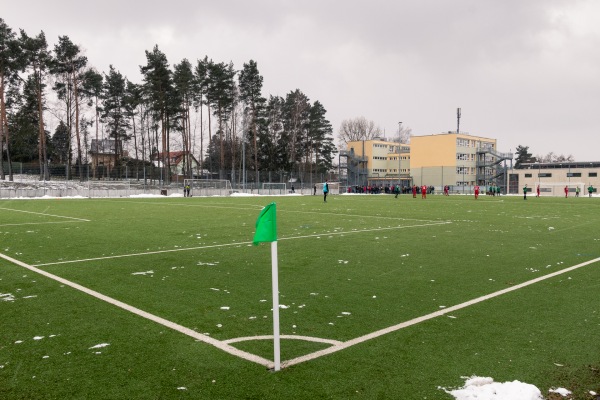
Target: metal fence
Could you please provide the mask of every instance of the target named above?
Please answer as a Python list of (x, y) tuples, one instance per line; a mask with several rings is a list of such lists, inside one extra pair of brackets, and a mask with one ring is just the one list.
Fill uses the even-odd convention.
[(132, 182), (95, 182), (89, 181), (84, 183), (69, 181), (41, 181), (27, 180), (17, 175), (14, 182), (9, 182), (5, 181), (0, 184), (0, 198), (37, 198), (50, 197), (54, 198), (59, 197), (129, 197), (134, 195), (153, 194), (159, 195), (165, 189), (158, 186)]
[[(39, 163), (21, 163), (13, 162), (10, 167), (13, 174), (13, 182), (8, 182), (9, 163), (3, 162), (5, 180), (0, 180), (0, 198), (31, 197), (67, 197), (71, 196), (94, 197), (121, 197), (147, 193), (154, 194), (166, 193), (170, 195), (174, 193), (183, 193), (184, 180), (190, 177), (174, 174), (168, 175), (167, 169), (146, 165), (125, 165), (110, 170), (101, 166), (95, 170), (89, 165), (79, 166), (48, 165), (47, 174), (41, 173)], [(257, 175), (252, 171), (230, 170), (213, 173), (203, 171), (203, 176), (196, 176), (192, 178), (209, 179), (222, 179), (231, 181), (232, 190), (218, 189), (203, 189), (199, 195), (225, 195), (233, 193), (264, 194), (277, 194), (274, 189), (263, 189), (263, 183), (285, 183), (287, 187), (280, 192), (289, 193), (294, 185), (295, 192), (301, 194), (310, 194), (314, 185), (326, 181), (337, 181), (337, 174), (309, 173), (261, 172)]]

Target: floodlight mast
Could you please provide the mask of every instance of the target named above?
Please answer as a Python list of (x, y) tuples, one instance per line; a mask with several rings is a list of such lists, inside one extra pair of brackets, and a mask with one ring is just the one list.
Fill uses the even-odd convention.
[(461, 108), (457, 108), (457, 134), (459, 134), (460, 130), (460, 124), (461, 112)]
[(402, 127), (402, 122), (398, 122), (399, 129), (398, 134), (399, 135), (398, 140), (398, 163), (399, 161), (398, 168), (398, 186), (400, 186), (401, 182), (401, 155), (400, 157), (401, 149), (401, 141), (402, 133), (401, 135), (402, 130), (401, 125)]

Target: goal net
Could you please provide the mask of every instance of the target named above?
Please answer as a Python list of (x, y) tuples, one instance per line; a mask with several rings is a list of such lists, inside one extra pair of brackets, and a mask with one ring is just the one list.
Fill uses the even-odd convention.
[(268, 183), (264, 182), (262, 185), (263, 193), (270, 194), (285, 194), (287, 191), (287, 187), (286, 183)]
[[(327, 182), (329, 191), (328, 194), (340, 194), (340, 182)], [(322, 194), (323, 193), (323, 189), (324, 183), (316, 183), (315, 185), (317, 189), (317, 194), (321, 193)]]
[[(540, 196), (565, 196), (565, 187), (568, 187), (568, 196), (575, 196), (577, 188), (579, 188), (580, 197), (584, 190), (586, 185), (582, 182), (556, 182), (554, 183), (539, 183), (540, 191)], [(532, 192), (535, 196), (537, 188), (538, 183), (532, 188)]]
[(230, 180), (206, 179), (184, 179), (184, 190), (189, 184), (190, 188), (190, 196), (202, 196), (217, 195), (230, 194), (232, 189)]

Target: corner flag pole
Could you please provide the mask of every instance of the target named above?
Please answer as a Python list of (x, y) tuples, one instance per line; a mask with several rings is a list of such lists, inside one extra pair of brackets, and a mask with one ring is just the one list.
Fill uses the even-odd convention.
[(280, 371), (280, 335), (279, 312), (279, 300), (278, 277), (278, 266), (277, 245), (277, 241), (271, 242), (272, 268), (272, 287), (273, 309), (273, 324), (274, 346), (274, 371)]
[(274, 370), (279, 371), (281, 367), (280, 356), (280, 337), (279, 314), (279, 300), (278, 277), (277, 237), (276, 210), (276, 204), (273, 202), (263, 208), (256, 222), (256, 229), (253, 244), (257, 245), (262, 242), (271, 242), (272, 274), (273, 320), (274, 354)]

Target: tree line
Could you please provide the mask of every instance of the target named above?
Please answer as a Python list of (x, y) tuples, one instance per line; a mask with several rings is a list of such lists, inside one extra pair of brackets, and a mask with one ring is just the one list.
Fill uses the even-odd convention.
[[(13, 180), (13, 162), (39, 162), (40, 179), (50, 179), (49, 164), (64, 165), (67, 179), (73, 165), (83, 181), (83, 165), (90, 165), (89, 153), (99, 149), (90, 148), (92, 138), (98, 147), (101, 138), (112, 138), (115, 169), (121, 168), (126, 162), (147, 165), (156, 160), (169, 171), (171, 166), (170, 152), (179, 151), (183, 156), (183, 171), (186, 176), (194, 176), (192, 157), (199, 161), (201, 168), (222, 179), (240, 170), (243, 161), (258, 182), (267, 170), (290, 176), (301, 176), (306, 173), (327, 173), (332, 169), (335, 149), (330, 122), (326, 119), (326, 110), (318, 100), (313, 102), (299, 89), (291, 91), (285, 96), (262, 96), (263, 79), (254, 60), (244, 63), (241, 70), (236, 70), (232, 62), (216, 62), (206, 56), (193, 64), (186, 58), (170, 67), (166, 56), (156, 45), (151, 51), (145, 50), (146, 64), (139, 67), (143, 82), (133, 83), (111, 64), (108, 72), (100, 73), (90, 65), (81, 48), (67, 36), (60, 36), (53, 49), (49, 48), (44, 32), (31, 36), (21, 29), (16, 33), (0, 17), (0, 178)], [(49, 112), (60, 121), (53, 134), (48, 131), (46, 122)], [(131, 155), (123, 158), (125, 147)]]
[(574, 162), (574, 156), (572, 155), (557, 154), (553, 152), (549, 152), (548, 154), (544, 155), (540, 155), (534, 156), (529, 150), (529, 146), (518, 145), (516, 149), (515, 160), (515, 168), (522, 168), (522, 164), (535, 163), (551, 163), (570, 162)]

